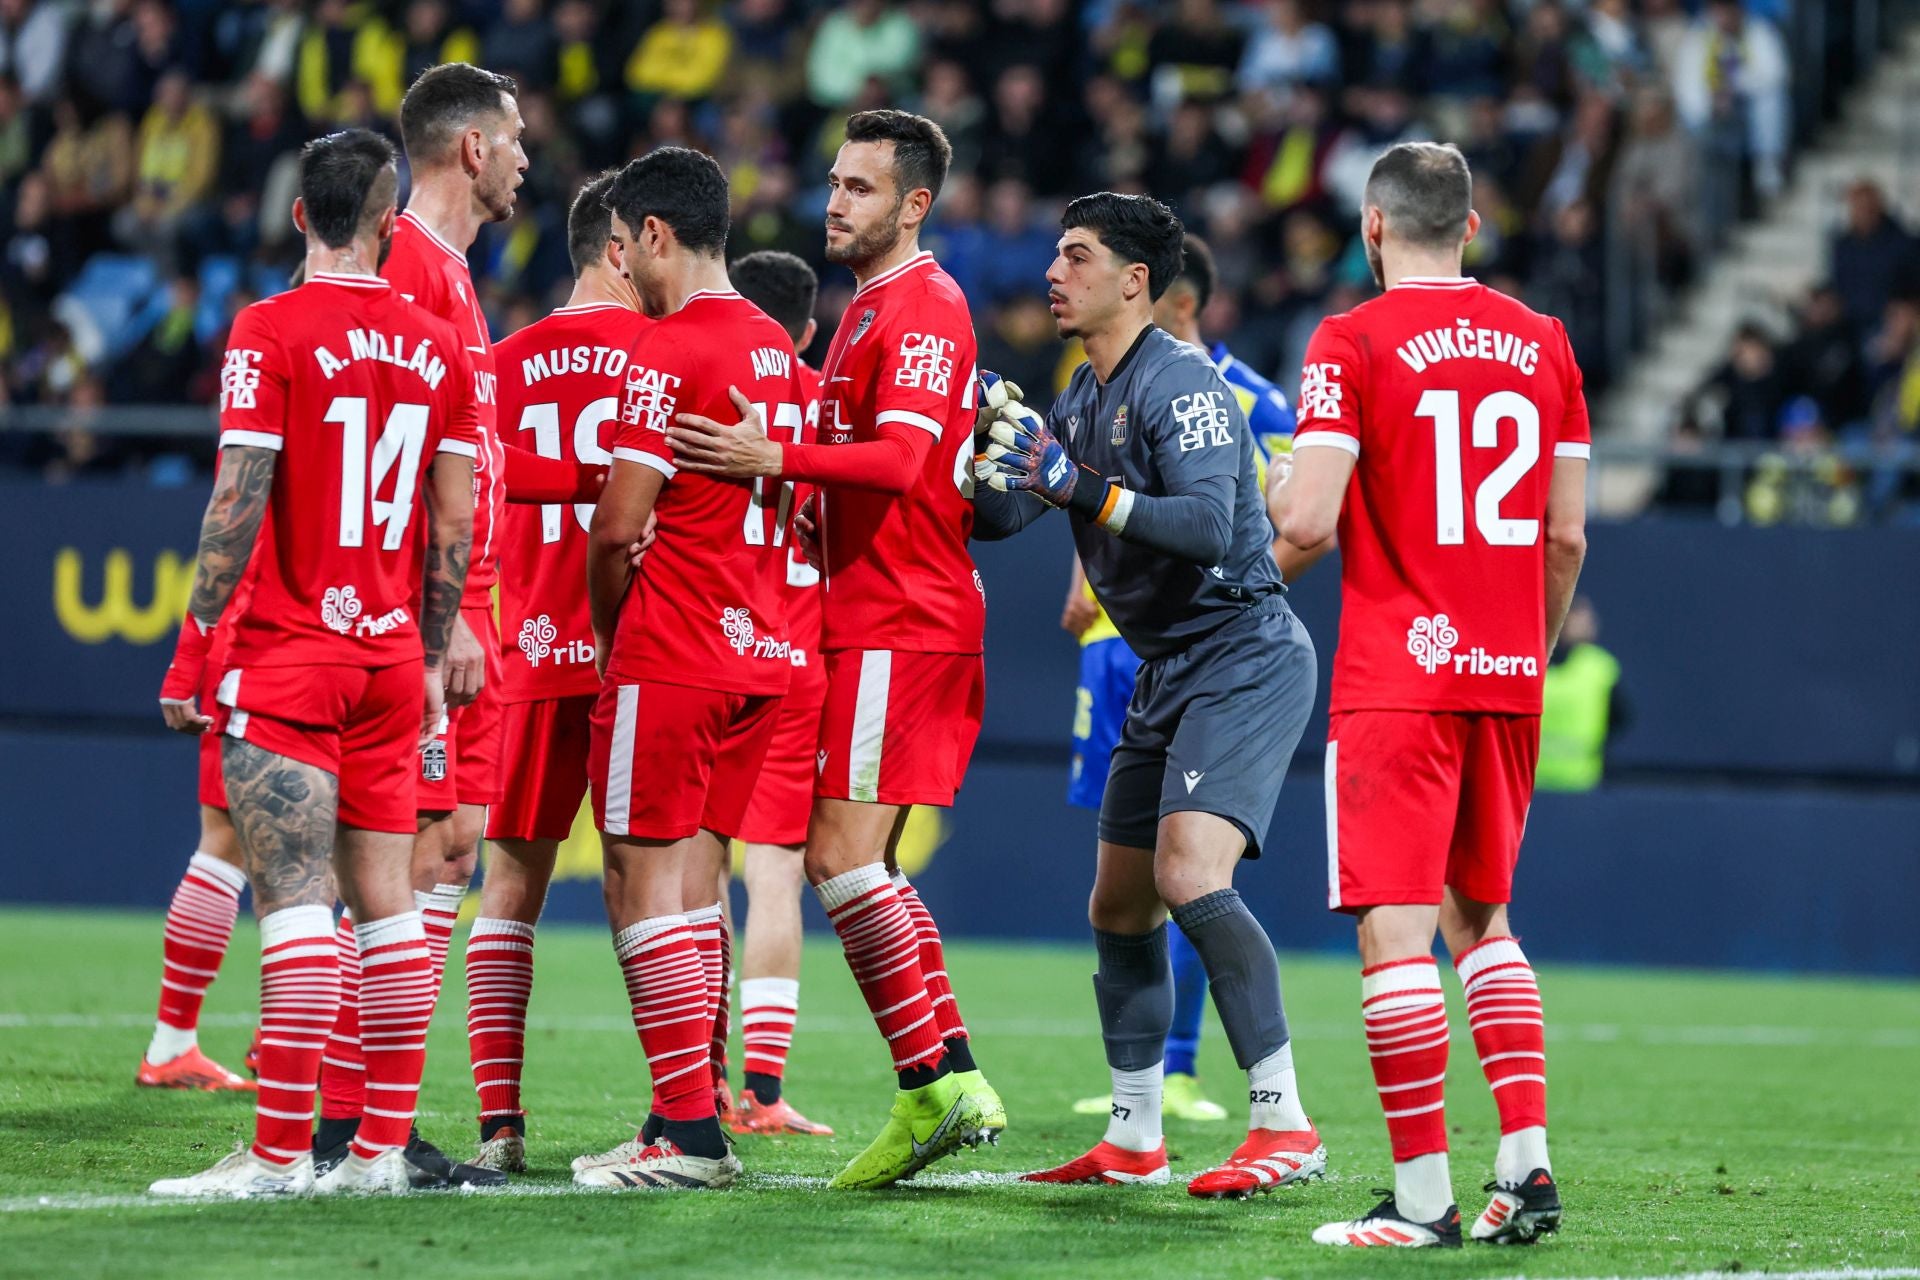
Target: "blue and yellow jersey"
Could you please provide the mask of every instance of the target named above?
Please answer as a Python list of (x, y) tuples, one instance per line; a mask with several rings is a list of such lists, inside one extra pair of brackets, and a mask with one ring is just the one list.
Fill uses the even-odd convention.
[[(1262, 494), (1265, 490), (1268, 464), (1273, 455), (1290, 453), (1297, 418), (1284, 392), (1267, 378), (1236, 360), (1223, 343), (1214, 343), (1207, 354), (1237, 399), (1247, 420), (1253, 439), (1257, 482)], [(1080, 638), (1081, 645), (1117, 638), (1119, 633), (1102, 609), (1094, 622)], [(1086, 358), (1075, 341), (1061, 362), (1066, 377)], [(1089, 599), (1094, 598), (1090, 587), (1086, 587)], [(1065, 385), (1063, 379), (1055, 394)]]

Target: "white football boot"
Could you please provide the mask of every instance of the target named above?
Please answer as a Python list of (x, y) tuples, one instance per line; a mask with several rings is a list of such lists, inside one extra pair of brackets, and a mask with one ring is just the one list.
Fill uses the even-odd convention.
[(350, 1154), (330, 1171), (315, 1181), (312, 1192), (316, 1195), (405, 1195), (413, 1189), (408, 1166), (402, 1149), (391, 1148), (381, 1152), (371, 1160), (366, 1160), (356, 1154)]
[(641, 1150), (629, 1160), (595, 1166), (576, 1172), (574, 1180), (576, 1185), (596, 1188), (674, 1191), (721, 1189), (731, 1186), (744, 1169), (730, 1151), (721, 1158), (705, 1158), (684, 1153), (667, 1139), (661, 1138)]
[(285, 1166), (256, 1157), (248, 1146), (234, 1151), (203, 1172), (185, 1177), (157, 1180), (149, 1186), (149, 1193), (156, 1196), (222, 1198), (239, 1199), (305, 1195), (313, 1191), (315, 1183), (311, 1156), (304, 1154)]

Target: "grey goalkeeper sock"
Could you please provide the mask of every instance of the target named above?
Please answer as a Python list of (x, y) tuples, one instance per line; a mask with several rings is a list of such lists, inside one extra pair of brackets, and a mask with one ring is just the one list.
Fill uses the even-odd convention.
[(1094, 930), (1099, 969), (1093, 979), (1108, 1064), (1114, 1070), (1133, 1071), (1149, 1069), (1162, 1061), (1165, 1041), (1172, 1022), (1174, 991), (1165, 924), (1145, 935), (1130, 935)]
[(1224, 888), (1171, 909), (1172, 917), (1200, 955), (1229, 1044), (1241, 1069), (1247, 1070), (1288, 1043), (1290, 1038), (1283, 1006), (1277, 958), (1268, 936), (1246, 907), (1236, 889)]

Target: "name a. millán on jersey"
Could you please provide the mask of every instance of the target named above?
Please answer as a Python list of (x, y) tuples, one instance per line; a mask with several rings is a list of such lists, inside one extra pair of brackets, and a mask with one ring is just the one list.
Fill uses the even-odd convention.
[(1472, 359), (1491, 360), (1510, 365), (1529, 377), (1537, 370), (1540, 344), (1536, 341), (1524, 341), (1512, 334), (1499, 330), (1474, 327), (1464, 320), (1458, 320), (1455, 326), (1432, 329), (1416, 335), (1396, 348), (1396, 353), (1416, 373), (1422, 372), (1430, 365), (1453, 359)]
[(626, 350), (602, 346), (575, 345), (538, 353), (522, 359), (522, 381), (530, 386), (549, 377), (565, 374), (588, 374), (616, 378), (624, 373), (628, 357)]
[(756, 378), (791, 377), (791, 357), (788, 353), (777, 348), (763, 347), (751, 351), (751, 359)]
[(432, 352), (432, 339), (423, 339), (409, 351), (405, 337), (360, 329), (347, 331), (348, 355), (343, 359), (324, 346), (315, 346), (314, 356), (326, 378), (331, 379), (356, 361), (373, 360), (394, 365), (417, 373), (432, 389), (438, 389), (446, 371), (445, 361)]

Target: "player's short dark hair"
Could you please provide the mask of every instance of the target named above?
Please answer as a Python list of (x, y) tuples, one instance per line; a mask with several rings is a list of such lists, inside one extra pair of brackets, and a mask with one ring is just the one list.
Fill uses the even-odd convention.
[(717, 255), (724, 251), (730, 223), (730, 200), (727, 179), (719, 164), (709, 155), (686, 147), (663, 146), (629, 162), (617, 173), (604, 199), (609, 210), (636, 231), (650, 215), (670, 227), (681, 244), (691, 250)]
[(1450, 143), (1404, 142), (1387, 149), (1374, 163), (1365, 190), (1365, 203), (1380, 208), (1396, 238), (1423, 248), (1437, 249), (1454, 247), (1464, 239), (1472, 201), (1472, 177), (1464, 154)]
[(1186, 283), (1196, 296), (1196, 311), (1205, 311), (1217, 286), (1217, 269), (1209, 247), (1199, 236), (1189, 233), (1183, 237), (1183, 261), (1174, 283)]
[(617, 176), (617, 170), (608, 169), (590, 180), (577, 195), (570, 209), (567, 226), (568, 248), (572, 269), (576, 278), (603, 257), (611, 237), (611, 212), (604, 201)]
[(399, 117), (402, 139), (408, 156), (415, 162), (440, 160), (452, 146), (456, 137), (477, 119), (503, 111), (502, 96), (517, 97), (517, 86), (510, 77), (460, 62), (433, 65), (419, 75), (403, 97)]
[(371, 233), (382, 214), (396, 202), (398, 185), (395, 150), (389, 140), (366, 128), (350, 128), (312, 140), (301, 149), (299, 165), (299, 190), (310, 232), (331, 249), (345, 248), (359, 235)]
[(1100, 192), (1075, 199), (1067, 205), (1061, 220), (1062, 229), (1086, 228), (1096, 233), (1104, 246), (1128, 263), (1142, 263), (1148, 267), (1150, 300), (1157, 302), (1181, 271), (1185, 233), (1182, 222), (1167, 205), (1146, 195)]
[(952, 147), (942, 127), (932, 119), (897, 109), (876, 109), (854, 113), (847, 121), (845, 140), (850, 143), (891, 142), (893, 146), (893, 169), (899, 196), (903, 196), (925, 187), (933, 198), (938, 197), (952, 161)]
[(813, 313), (818, 283), (816, 274), (806, 262), (793, 254), (771, 250), (762, 250), (738, 258), (729, 268), (730, 281), (742, 295), (784, 328), (796, 344), (800, 342)]

